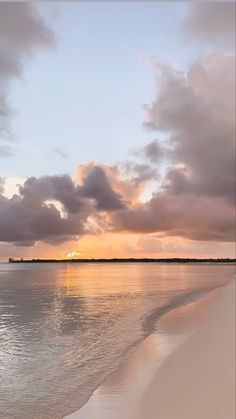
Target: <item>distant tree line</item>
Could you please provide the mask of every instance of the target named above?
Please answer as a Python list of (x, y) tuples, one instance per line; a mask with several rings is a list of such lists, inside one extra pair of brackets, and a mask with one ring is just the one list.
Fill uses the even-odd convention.
[(97, 258), (99, 259), (94, 258), (74, 259), (38, 259), (40, 258), (34, 259), (15, 259), (9, 256), (9, 263), (135, 263), (139, 262), (150, 263), (235, 263), (236, 259), (234, 258), (174, 258), (109, 258)]

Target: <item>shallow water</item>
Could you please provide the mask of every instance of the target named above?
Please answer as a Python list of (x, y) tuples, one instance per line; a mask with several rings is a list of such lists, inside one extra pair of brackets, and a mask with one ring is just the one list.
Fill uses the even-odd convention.
[(143, 264), (105, 264), (0, 264), (0, 418), (33, 418), (60, 418), (83, 405), (88, 399), (94, 389), (103, 381), (106, 376), (121, 365), (140, 341), (152, 331), (158, 318), (170, 310), (196, 298), (213, 288), (223, 285), (233, 277), (234, 265), (193, 265)]

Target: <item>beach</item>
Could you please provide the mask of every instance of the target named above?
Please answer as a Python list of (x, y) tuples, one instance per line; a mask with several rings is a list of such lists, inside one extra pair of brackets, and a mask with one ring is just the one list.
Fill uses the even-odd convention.
[[(156, 412), (160, 411), (158, 416), (164, 419), (174, 418), (191, 419), (189, 412), (182, 412), (181, 409), (194, 406), (195, 402), (204, 408), (216, 406), (222, 417), (208, 415), (207, 419), (231, 419), (230, 413), (226, 415), (227, 407), (233, 411), (231, 394), (233, 377), (234, 323), (234, 290), (231, 282), (234, 277), (235, 271), (233, 264), (147, 264), (143, 263), (103, 264), (13, 264), (0, 264), (0, 291), (2, 298), (0, 310), (0, 333), (2, 349), (0, 353), (1, 374), (0, 381), (0, 418), (51, 419), (67, 417), (71, 419), (137, 419), (156, 418)], [(217, 403), (222, 404), (222, 411), (212, 399), (217, 394)], [(166, 411), (170, 406), (176, 409), (175, 413)], [(196, 419), (204, 417), (200, 412)]]
[(59, 0), (36, 2), (0, 0), (0, 353), (0, 419), (235, 419), (235, 236), (235, 91), (235, 59), (236, 1), (85, 1)]
[(125, 364), (117, 371), (109, 376), (105, 382), (95, 391), (89, 401), (78, 411), (65, 417), (68, 419), (171, 419), (234, 419), (235, 415), (235, 293), (235, 285), (233, 281), (229, 285), (212, 291), (198, 301), (187, 304), (168, 313), (157, 322), (156, 331), (143, 341)]

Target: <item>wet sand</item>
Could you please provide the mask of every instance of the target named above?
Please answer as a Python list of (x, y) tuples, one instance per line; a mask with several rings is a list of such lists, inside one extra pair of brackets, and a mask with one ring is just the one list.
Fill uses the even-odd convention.
[(109, 377), (94, 393), (88, 402), (79, 410), (65, 418), (70, 419), (205, 419), (235, 419), (235, 413), (235, 324), (235, 284), (231, 283), (225, 287), (212, 292), (197, 302), (191, 303), (172, 311), (163, 317), (157, 324), (157, 331), (142, 342), (123, 367)]

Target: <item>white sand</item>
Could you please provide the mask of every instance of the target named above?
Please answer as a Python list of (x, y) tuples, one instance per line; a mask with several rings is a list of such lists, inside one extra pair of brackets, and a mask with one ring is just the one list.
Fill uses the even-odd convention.
[(235, 419), (235, 404), (234, 387), (235, 367), (235, 286), (232, 282), (230, 285), (215, 291), (201, 301), (187, 305), (168, 314), (160, 321), (159, 326), (164, 333), (153, 334), (142, 343), (124, 366), (118, 371), (110, 376), (108, 380), (94, 392), (88, 403), (81, 409), (65, 418), (70, 419), (231, 419)]
[(235, 419), (235, 413), (235, 292), (234, 283), (222, 290), (223, 296), (213, 304), (209, 317), (204, 325), (169, 357), (159, 370), (143, 399), (138, 419), (152, 419), (156, 418), (165, 419)]

